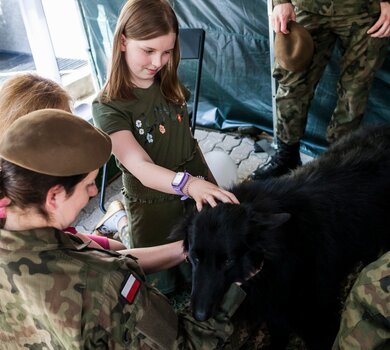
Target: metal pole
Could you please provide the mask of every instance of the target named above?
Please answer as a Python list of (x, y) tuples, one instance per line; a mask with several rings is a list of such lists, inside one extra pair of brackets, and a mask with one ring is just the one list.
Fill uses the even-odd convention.
[(91, 38), (88, 34), (88, 25), (86, 21), (86, 16), (83, 5), (82, 5), (80, 0), (75, 0), (75, 2), (77, 9), (79, 21), (81, 25), (84, 39), (84, 43), (85, 45), (88, 58), (92, 72), (93, 84), (96, 92), (101, 90), (104, 84), (103, 78), (101, 76), (98, 69), (98, 65), (94, 56), (92, 52)]
[(61, 84), (61, 79), (57, 62), (45, 14), (41, 0), (19, 0), (19, 4), (29, 43), (33, 57), (37, 73), (53, 80)]
[(273, 8), (272, 0), (267, 0), (268, 23), (269, 29), (269, 38), (270, 54), (271, 84), (272, 102), (272, 106), (273, 128), (273, 141), (271, 146), (276, 149), (277, 147), (277, 138), (276, 133), (277, 127), (277, 123), (276, 100), (276, 80), (273, 78), (272, 73), (274, 62), (274, 33), (271, 20)]

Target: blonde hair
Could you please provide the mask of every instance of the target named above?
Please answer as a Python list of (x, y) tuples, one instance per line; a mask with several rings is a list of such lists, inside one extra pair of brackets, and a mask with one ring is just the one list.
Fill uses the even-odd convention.
[[(122, 9), (117, 23), (113, 41), (113, 48), (111, 64), (107, 81), (100, 95), (100, 99), (104, 102), (134, 98), (132, 90), (135, 86), (131, 81), (131, 73), (127, 65), (125, 58), (125, 53), (121, 51), (121, 38), (123, 34), (127, 39), (138, 40), (148, 40), (171, 33), (175, 33), (177, 38), (179, 30), (177, 17), (169, 3), (165, 0), (128, 0)], [(177, 71), (180, 59), (179, 41), (176, 39), (172, 54), (168, 62), (160, 71), (156, 77), (160, 82), (160, 88), (163, 95), (167, 100), (180, 105), (185, 103), (185, 95), (178, 78)]]
[(17, 119), (26, 114), (39, 109), (52, 108), (56, 108), (71, 111), (70, 105), (72, 100), (70, 96), (60, 85), (53, 81), (34, 74), (27, 73), (14, 76), (3, 83), (0, 89), (0, 139), (12, 123)]

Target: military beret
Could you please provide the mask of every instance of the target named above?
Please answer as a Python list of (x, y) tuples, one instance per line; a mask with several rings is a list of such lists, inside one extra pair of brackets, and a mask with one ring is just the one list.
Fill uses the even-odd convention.
[(6, 132), (0, 142), (0, 157), (21, 167), (40, 173), (55, 176), (69, 176), (88, 173), (99, 168), (109, 159), (111, 152), (111, 141), (108, 135), (96, 128), (85, 120), (70, 113), (57, 109), (42, 109), (28, 114), (16, 120)]
[(309, 32), (300, 24), (294, 21), (289, 21), (288, 26), (289, 34), (276, 33), (275, 38), (275, 58), (281, 67), (292, 72), (300, 72), (306, 69), (311, 63), (314, 51), (314, 42)]

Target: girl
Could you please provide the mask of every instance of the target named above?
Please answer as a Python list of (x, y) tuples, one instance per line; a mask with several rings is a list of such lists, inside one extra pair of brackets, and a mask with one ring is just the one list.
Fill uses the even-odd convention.
[[(217, 201), (239, 203), (234, 195), (218, 187), (207, 179), (213, 180), (196, 140), (191, 136), (186, 100), (188, 93), (179, 82), (177, 72), (180, 56), (178, 39), (178, 21), (169, 3), (165, 0), (128, 0), (124, 6), (119, 17), (114, 36), (112, 60), (108, 79), (103, 89), (93, 104), (93, 116), (96, 125), (110, 135), (113, 145), (113, 152), (122, 171), (123, 191), (129, 222), (128, 232), (134, 247), (152, 246), (165, 242), (172, 228), (180, 217), (194, 204), (186, 198), (193, 198), (199, 211), (205, 203), (215, 206)], [(158, 278), (158, 287), (165, 293), (172, 292), (177, 283), (174, 271), (165, 271), (165, 275), (153, 276)]]

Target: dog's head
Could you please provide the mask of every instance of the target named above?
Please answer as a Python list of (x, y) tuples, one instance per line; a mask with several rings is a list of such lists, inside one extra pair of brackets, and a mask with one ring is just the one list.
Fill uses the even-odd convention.
[(253, 212), (248, 205), (226, 204), (222, 203), (213, 208), (205, 207), (200, 213), (194, 213), (185, 219), (175, 230), (173, 236), (184, 239), (184, 248), (187, 252), (189, 260), (192, 265), (192, 288), (191, 301), (194, 317), (200, 321), (208, 320), (214, 314), (229, 286), (234, 282), (245, 282), (247, 278), (262, 266), (264, 259), (267, 259), (267, 255), (272, 254), (272, 231), (289, 219), (289, 214), (263, 214)]

